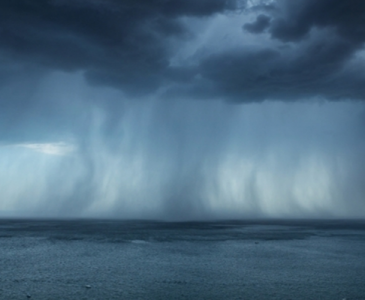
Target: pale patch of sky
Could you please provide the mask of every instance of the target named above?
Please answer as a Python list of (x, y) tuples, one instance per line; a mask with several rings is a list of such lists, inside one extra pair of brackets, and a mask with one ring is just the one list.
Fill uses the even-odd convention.
[(13, 147), (30, 149), (30, 150), (49, 155), (63, 156), (68, 155), (76, 151), (77, 147), (74, 145), (69, 143), (63, 142), (59, 142), (55, 143), (28, 143), (14, 144), (2, 145), (2, 147)]

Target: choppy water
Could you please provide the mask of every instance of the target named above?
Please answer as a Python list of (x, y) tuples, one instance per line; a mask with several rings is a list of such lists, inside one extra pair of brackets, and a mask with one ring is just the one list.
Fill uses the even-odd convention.
[(332, 299), (365, 299), (365, 221), (286, 221), (165, 223), (161, 222), (73, 220), (65, 221), (27, 220), (0, 220), (0, 299), (26, 299), (28, 294), (33, 299)]

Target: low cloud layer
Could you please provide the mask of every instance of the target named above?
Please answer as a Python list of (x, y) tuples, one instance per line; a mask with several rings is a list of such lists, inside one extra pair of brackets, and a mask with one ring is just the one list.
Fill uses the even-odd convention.
[(142, 0), (134, 1), (51, 1), (45, 0), (34, 2), (21, 0), (19, 1), (4, 1), (0, 4), (1, 28), (0, 37), (2, 41), (1, 49), (4, 54), (11, 59), (25, 63), (37, 64), (44, 68), (68, 71), (83, 71), (88, 79), (93, 83), (116, 86), (132, 94), (148, 93), (157, 89), (166, 82), (169, 68), (169, 60), (173, 53), (175, 45), (180, 39), (184, 40), (192, 33), (188, 32), (180, 19), (184, 17), (205, 17), (237, 8), (236, 3), (223, 0), (203, 1), (146, 1)]
[[(237, 102), (263, 101), (269, 99), (291, 101), (320, 96), (329, 100), (351, 99), (364, 100), (363, 73), (365, 31), (361, 25), (364, 21), (365, 7), (362, 0), (341, 1), (337, 0), (302, 0), (295, 3), (285, 0), (248, 2), (235, 0), (193, 1), (73, 1), (61, 0), (32, 2), (21, 0), (17, 1), (1, 1), (1, 25), (0, 37), (2, 41), (0, 48), (3, 60), (11, 61), (23, 67), (54, 70), (83, 72), (90, 83), (115, 87), (133, 97), (164, 91), (169, 95), (184, 94), (197, 98), (216, 96)], [(194, 41), (202, 27), (189, 25), (192, 21), (210, 22), (220, 15), (242, 18), (242, 35), (234, 37), (242, 46), (215, 50), (214, 45), (204, 44), (199, 48), (210, 48), (208, 52), (198, 49), (191, 55), (186, 55), (178, 65), (172, 63), (180, 48)], [(246, 42), (250, 35), (261, 35), (260, 45), (253, 46)], [(9, 70), (5, 66), (0, 77), (5, 82)], [(239, 24), (231, 24), (233, 30)]]

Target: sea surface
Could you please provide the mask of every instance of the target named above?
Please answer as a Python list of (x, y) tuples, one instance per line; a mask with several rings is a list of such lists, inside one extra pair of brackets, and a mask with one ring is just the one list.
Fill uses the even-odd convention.
[(365, 221), (293, 220), (205, 222), (181, 222), (177, 223), (138, 221), (69, 220), (10, 220), (0, 219), (0, 299), (76, 299), (286, 299), (349, 299), (365, 300)]

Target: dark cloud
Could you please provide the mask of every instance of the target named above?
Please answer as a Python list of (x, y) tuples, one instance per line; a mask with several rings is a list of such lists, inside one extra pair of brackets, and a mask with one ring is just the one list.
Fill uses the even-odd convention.
[(259, 15), (255, 22), (245, 24), (244, 29), (255, 34), (261, 33), (267, 28), (270, 38), (281, 41), (282, 45), (269, 46), (274, 41), (267, 39), (267, 44), (258, 49), (248, 51), (244, 48), (212, 55), (202, 60), (199, 67), (200, 82), (205, 82), (205, 92), (201, 87), (199, 82), (194, 82), (190, 87), (193, 93), (197, 91), (210, 96), (215, 95), (222, 97), (229, 95), (232, 100), (240, 102), (274, 99), (290, 101), (320, 96), (329, 100), (352, 99), (365, 99), (364, 74), (356, 65), (364, 66), (364, 59), (355, 55), (364, 48), (365, 34), (365, 2), (356, 0), (346, 1), (328, 0), (324, 1), (306, 0), (296, 1), (278, 0), (268, 8), (264, 5), (263, 10), (267, 13), (271, 13), (270, 17), (265, 15)]
[(259, 15), (253, 23), (248, 23), (243, 26), (244, 29), (252, 33), (261, 33), (270, 26), (270, 18), (267, 16), (262, 14), (260, 15)]
[(344, 39), (361, 45), (365, 39), (365, 30), (364, 26), (365, 20), (365, 2), (360, 0), (351, 0), (347, 1), (335, 0), (325, 0), (321, 1), (309, 0), (292, 1), (288, 0), (280, 0), (276, 2), (277, 16), (273, 21), (270, 30), (272, 37), (285, 41), (297, 41), (307, 36), (313, 28), (334, 28), (337, 34)]
[[(75, 73), (81, 73), (91, 85), (115, 87), (130, 96), (146, 95), (159, 89), (168, 81), (178, 82), (189, 80), (191, 72), (183, 69), (169, 67), (169, 61), (175, 50), (177, 41), (189, 39), (193, 34), (184, 24), (181, 18), (188, 17), (202, 18), (227, 10), (235, 9), (236, 1), (216, 0), (190, 1), (182, 0), (139, 0), (135, 1), (89, 0), (41, 0), (37, 1), (19, 0), (13, 1), (5, 0), (0, 3), (0, 141), (7, 142), (56, 140), (69, 132), (78, 135), (85, 135), (85, 129), (89, 124), (88, 112), (81, 111), (96, 103), (109, 113), (106, 131), (111, 131), (114, 125), (119, 119), (123, 109), (118, 101), (111, 100), (111, 96), (95, 99), (78, 91), (86, 86)], [(54, 71), (65, 74), (70, 73), (70, 78), (59, 76), (49, 80)], [(76, 96), (86, 103), (75, 108), (78, 104)], [(48, 90), (42, 95), (38, 92)]]
[[(207, 82), (205, 92), (210, 96), (214, 95), (224, 98), (228, 96), (232, 101), (244, 102), (261, 101), (267, 99), (274, 99), (288, 101), (301, 100), (318, 96), (329, 100), (352, 99), (365, 99), (365, 89), (363, 84), (365, 77), (361, 69), (354, 65), (359, 61), (352, 63), (348, 62), (353, 53), (353, 48), (351, 44), (341, 39), (331, 39), (325, 42), (319, 41), (310, 43), (295, 52), (290, 51), (282, 52), (275, 48), (259, 49), (253, 51), (237, 50), (215, 55), (203, 60), (200, 66), (199, 71), (203, 79)], [(201, 88), (201, 83), (192, 83), (192, 95)], [(361, 59), (359, 65), (363, 65)]]
[(171, 39), (190, 35), (178, 18), (186, 16), (202, 17), (236, 7), (235, 1), (215, 0), (192, 1), (178, 0), (88, 1), (47, 0), (33, 1), (22, 0), (14, 1), (1, 1), (0, 8), (0, 36), (1, 42), (0, 49), (17, 61), (31, 62), (48, 68), (69, 71), (82, 70), (93, 82), (115, 86), (122, 88), (131, 93), (149, 92), (157, 88), (164, 82), (165, 72), (169, 64), (169, 59), (172, 53)]
[[(210, 98), (219, 97), (239, 102), (277, 99), (289, 101), (319, 96), (329, 99), (364, 99), (363, 72), (355, 66), (363, 65), (363, 59), (356, 54), (362, 49), (365, 38), (365, 3), (360, 0), (341, 1), (337, 0), (301, 0), (297, 1), (279, 0), (270, 4), (259, 5), (246, 12), (257, 14), (256, 21), (242, 25), (247, 34), (262, 34), (263, 42), (254, 49), (246, 47), (216, 50), (209, 45), (202, 45), (210, 49), (208, 54), (198, 51), (179, 65), (172, 66), (171, 61), (179, 50), (182, 42), (188, 43), (199, 30), (186, 27), (186, 16), (201, 19), (220, 13), (235, 11), (244, 5), (245, 1), (229, 0), (134, 0), (122, 1), (104, 0), (76, 1), (64, 0), (14, 1), (6, 0), (0, 2), (0, 57), (13, 69), (13, 65), (28, 65), (42, 70), (81, 71), (92, 85), (102, 85), (116, 87), (129, 95), (138, 96), (150, 94), (162, 89), (168, 95), (188, 95), (195, 98)], [(5, 85), (16, 72), (7, 73), (7, 66), (0, 69), (0, 84)]]

